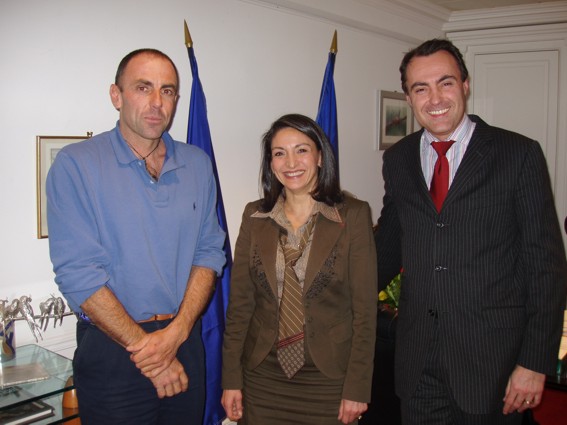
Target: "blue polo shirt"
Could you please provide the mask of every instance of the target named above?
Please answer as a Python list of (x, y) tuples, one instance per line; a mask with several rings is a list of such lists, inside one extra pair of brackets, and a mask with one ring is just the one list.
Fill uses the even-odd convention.
[(80, 305), (102, 286), (108, 286), (134, 320), (144, 320), (155, 314), (176, 313), (184, 295), (191, 267), (198, 266), (209, 268), (220, 274), (225, 261), (223, 249), (225, 234), (219, 226), (216, 214), (216, 186), (209, 157), (197, 147), (174, 141), (167, 132), (161, 136), (167, 150), (165, 161), (158, 181), (154, 181), (146, 171), (144, 162), (137, 158), (125, 142), (117, 125), (115, 129), (79, 143), (68, 145), (58, 153), (48, 175), (46, 185), (50, 254), (56, 276), (55, 280), (73, 311), (81, 312)]

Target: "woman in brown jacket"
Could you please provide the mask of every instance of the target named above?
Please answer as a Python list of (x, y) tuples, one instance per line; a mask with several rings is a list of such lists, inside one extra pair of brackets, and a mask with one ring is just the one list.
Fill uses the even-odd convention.
[(336, 163), (329, 143), (320, 127), (308, 117), (295, 114), (284, 116), (274, 122), (263, 138), (261, 177), (264, 198), (246, 205), (236, 245), (223, 351), (223, 405), (230, 419), (248, 425), (333, 424), (356, 424), (360, 415), (366, 410), (370, 395), (375, 337), (377, 286), (375, 249), (369, 205), (343, 193), (339, 187)]

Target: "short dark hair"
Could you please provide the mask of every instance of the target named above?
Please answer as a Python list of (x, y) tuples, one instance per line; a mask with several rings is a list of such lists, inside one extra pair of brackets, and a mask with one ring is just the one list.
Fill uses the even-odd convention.
[(462, 55), (458, 48), (450, 41), (445, 39), (432, 39), (425, 42), (405, 54), (400, 66), (399, 69), (401, 76), (401, 80), (402, 88), (405, 94), (409, 94), (407, 86), (407, 67), (412, 59), (415, 57), (429, 56), (439, 51), (445, 51), (452, 55), (457, 62), (461, 75), (461, 79), (463, 82), (467, 80), (469, 75), (467, 68)]
[(156, 49), (148, 48), (141, 48), (133, 51), (127, 54), (121, 61), (118, 66), (117, 71), (115, 77), (115, 84), (120, 87), (120, 81), (125, 70), (130, 61), (137, 56), (144, 54), (155, 56), (162, 58), (170, 62), (175, 71), (176, 76), (177, 80), (177, 85), (179, 85), (179, 76), (178, 71), (174, 63), (169, 56), (162, 52)]
[(317, 183), (311, 195), (314, 200), (325, 203), (332, 206), (343, 201), (344, 197), (340, 188), (337, 163), (332, 148), (325, 133), (317, 123), (309, 117), (299, 114), (287, 114), (277, 119), (263, 136), (262, 141), (262, 159), (260, 173), (260, 177), (263, 193), (261, 209), (265, 212), (271, 211), (281, 194), (285, 195), (283, 187), (271, 169), (272, 153), (272, 141), (278, 131), (287, 128), (295, 129), (310, 138), (315, 144), (317, 149), (321, 154), (321, 165), (318, 170)]

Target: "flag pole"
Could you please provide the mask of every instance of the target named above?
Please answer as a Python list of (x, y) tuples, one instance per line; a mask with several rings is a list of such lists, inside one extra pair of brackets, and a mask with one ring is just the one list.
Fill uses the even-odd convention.
[(328, 57), (328, 60), (323, 80), (319, 102), (319, 106), (316, 121), (321, 127), (325, 133), (331, 145), (337, 166), (338, 171), (339, 159), (338, 134), (338, 124), (335, 89), (334, 82), (334, 71), (335, 61), (338, 50), (337, 36), (337, 32), (335, 29)]
[(226, 217), (223, 200), (207, 114), (206, 99), (200, 79), (192, 39), (186, 21), (184, 21), (185, 42), (187, 49), (193, 79), (189, 104), (187, 143), (199, 147), (209, 156), (215, 180), (217, 200), (216, 211), (219, 225), (226, 234), (225, 244), (223, 248), (226, 258), (226, 264), (221, 276), (217, 277), (216, 286), (210, 302), (201, 319), (202, 327), (202, 339), (206, 355), (205, 361), (206, 389), (203, 425), (219, 425), (224, 419), (226, 415), (220, 402), (222, 394), (221, 381), (222, 353), (222, 340), (225, 323), (225, 316), (228, 299), (232, 261), (232, 257)]
[[(334, 33), (330, 49), (330, 53), (332, 53), (334, 54), (338, 53), (337, 40), (337, 30), (335, 30)], [(187, 33), (188, 35), (188, 32)], [(190, 36), (189, 37), (190, 39)]]
[[(193, 42), (188, 28), (186, 20), (184, 20), (184, 25), (185, 43), (187, 47), (187, 48), (191, 48), (193, 46)], [(336, 30), (335, 33), (336, 35)]]

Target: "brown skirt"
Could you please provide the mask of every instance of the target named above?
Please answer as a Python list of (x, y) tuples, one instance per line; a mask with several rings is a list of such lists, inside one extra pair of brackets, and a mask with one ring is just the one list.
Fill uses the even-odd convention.
[[(306, 349), (306, 362), (302, 369), (292, 378), (288, 379), (283, 372), (276, 356), (275, 346), (265, 360), (254, 370), (244, 370), (243, 407), (243, 417), (237, 424), (242, 425), (333, 425), (342, 424), (337, 418), (342, 395), (343, 379), (330, 379), (316, 368)], [(358, 424), (357, 420), (351, 424)]]

